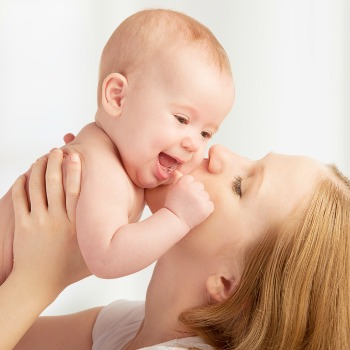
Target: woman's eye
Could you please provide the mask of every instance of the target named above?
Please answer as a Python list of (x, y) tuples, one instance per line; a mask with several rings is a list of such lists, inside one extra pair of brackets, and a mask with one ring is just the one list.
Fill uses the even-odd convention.
[(242, 196), (242, 178), (240, 176), (236, 176), (234, 179), (232, 186), (234, 193), (240, 197)]
[(211, 139), (212, 137), (212, 133), (208, 131), (202, 131), (201, 134), (204, 139)]
[(175, 117), (181, 125), (182, 124), (188, 124), (189, 122), (189, 118), (184, 116), (179, 115), (175, 115)]

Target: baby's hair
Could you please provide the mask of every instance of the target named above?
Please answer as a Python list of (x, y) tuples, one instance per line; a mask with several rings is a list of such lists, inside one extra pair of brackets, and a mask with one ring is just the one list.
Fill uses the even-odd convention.
[(170, 10), (162, 9), (150, 9), (138, 12), (129, 17), (122, 22), (111, 35), (103, 50), (100, 63), (98, 87), (98, 105), (100, 105), (101, 94), (101, 90), (104, 79), (111, 73), (119, 73), (127, 77), (132, 72), (142, 67), (142, 64), (149, 63), (151, 58), (155, 58), (158, 53), (165, 51), (167, 47), (178, 45), (191, 45), (200, 49), (201, 55), (211, 63), (218, 67), (219, 71), (225, 71), (231, 74), (231, 70), (229, 60), (225, 51), (219, 42), (210, 30), (205, 26), (191, 17), (182, 13)]

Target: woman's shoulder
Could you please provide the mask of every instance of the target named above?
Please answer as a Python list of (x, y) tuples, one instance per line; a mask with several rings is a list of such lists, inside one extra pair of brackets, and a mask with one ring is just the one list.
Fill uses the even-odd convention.
[(141, 322), (144, 316), (144, 301), (137, 301), (117, 300), (106, 306), (102, 308), (96, 320), (94, 330), (101, 327), (104, 329), (109, 328), (113, 328), (117, 325), (119, 327), (123, 325), (127, 325), (131, 323)]
[(92, 332), (93, 340), (93, 349), (117, 349), (128, 343), (135, 335), (144, 317), (144, 301), (134, 301), (118, 300), (101, 309), (98, 315)]
[(196, 350), (215, 350), (213, 347), (205, 343), (203, 339), (199, 337), (188, 337), (186, 338), (176, 339), (160, 344), (140, 349), (138, 350), (189, 350), (187, 349)]
[[(118, 300), (101, 309), (97, 317), (93, 331), (93, 349), (120, 349), (134, 337), (144, 317), (144, 301), (134, 301)], [(209, 345), (200, 337), (187, 337), (185, 338), (175, 339), (156, 345), (144, 348), (141, 350), (182, 350), (186, 349), (197, 350), (214, 350), (214, 348)]]

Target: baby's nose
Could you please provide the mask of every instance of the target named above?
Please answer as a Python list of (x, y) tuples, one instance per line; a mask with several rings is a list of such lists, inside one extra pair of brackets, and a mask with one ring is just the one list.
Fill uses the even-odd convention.
[(196, 152), (198, 151), (200, 147), (200, 143), (199, 136), (194, 133), (189, 133), (183, 139), (181, 143), (182, 147), (192, 152)]

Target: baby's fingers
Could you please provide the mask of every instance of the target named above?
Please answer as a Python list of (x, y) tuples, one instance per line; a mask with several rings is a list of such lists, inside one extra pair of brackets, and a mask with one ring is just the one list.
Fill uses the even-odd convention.
[(176, 170), (175, 169), (174, 176), (174, 183), (178, 181), (183, 175), (180, 171)]

